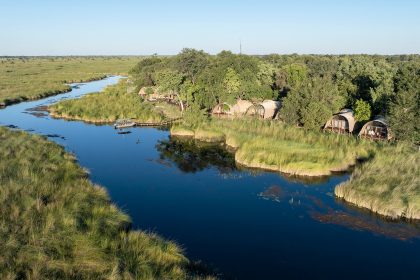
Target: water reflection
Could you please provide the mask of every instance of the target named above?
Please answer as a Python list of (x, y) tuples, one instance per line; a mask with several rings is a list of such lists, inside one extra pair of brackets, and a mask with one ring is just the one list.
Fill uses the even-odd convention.
[(164, 163), (171, 162), (180, 170), (187, 173), (195, 173), (213, 167), (217, 169), (221, 173), (226, 174), (236, 170), (236, 166), (233, 154), (228, 152), (224, 147), (217, 144), (205, 143), (195, 141), (191, 139), (178, 139), (173, 137), (168, 140), (162, 140), (157, 143), (156, 148), (160, 155), (160, 162)]

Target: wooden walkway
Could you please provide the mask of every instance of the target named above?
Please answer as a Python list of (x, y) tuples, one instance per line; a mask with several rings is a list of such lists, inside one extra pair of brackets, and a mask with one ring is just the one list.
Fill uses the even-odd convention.
[(144, 123), (136, 122), (136, 126), (152, 127), (161, 126), (166, 126), (178, 121), (182, 119), (182, 117), (178, 117), (180, 118), (176, 118), (161, 122), (155, 123)]

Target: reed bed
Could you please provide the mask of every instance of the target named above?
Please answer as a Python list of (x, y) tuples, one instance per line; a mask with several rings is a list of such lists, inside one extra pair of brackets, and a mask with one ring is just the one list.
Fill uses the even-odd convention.
[(153, 105), (146, 102), (142, 102), (140, 98), (135, 94), (131, 93), (127, 93), (126, 85), (126, 81), (122, 80), (116, 85), (109, 86), (100, 93), (94, 93), (86, 95), (78, 99), (65, 100), (49, 107), (50, 114), (54, 117), (76, 120), (81, 120), (94, 123), (112, 123), (119, 119), (132, 119), (135, 121), (145, 123), (157, 123), (165, 120), (165, 115)]
[(63, 148), (39, 136), (30, 135), (26, 133), (13, 131), (0, 127), (0, 262), (0, 279), (184, 279), (194, 277), (187, 272), (189, 263), (180, 247), (173, 242), (165, 240), (152, 233), (130, 230), (130, 218), (110, 202), (110, 198), (104, 188), (92, 184), (87, 178), (86, 172), (78, 166), (73, 156), (65, 152)]
[(208, 141), (214, 139), (218, 141), (225, 140), (227, 145), (237, 149), (234, 159), (239, 163), (246, 166), (283, 172), (297, 175), (316, 176), (328, 175), (332, 172), (346, 170), (356, 163), (357, 159), (366, 158), (372, 153), (373, 145), (348, 136), (309, 131), (295, 127), (291, 127), (276, 121), (264, 121), (244, 118), (232, 120), (216, 119), (194, 126), (189, 126), (185, 124), (173, 128), (172, 133), (183, 130), (194, 130), (195, 138)]
[(349, 181), (343, 183), (336, 187), (335, 192), (336, 196), (361, 207), (367, 208), (374, 212), (393, 218), (420, 219), (420, 153), (411, 147), (402, 143), (396, 146), (386, 146), (376, 153), (374, 157), (369, 161), (357, 167), (353, 173)]

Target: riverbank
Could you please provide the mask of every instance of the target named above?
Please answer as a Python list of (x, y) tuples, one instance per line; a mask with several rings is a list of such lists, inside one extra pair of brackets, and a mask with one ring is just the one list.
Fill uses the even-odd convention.
[(100, 93), (94, 93), (86, 95), (78, 99), (65, 100), (48, 107), (51, 117), (73, 120), (78, 120), (93, 123), (112, 123), (119, 119), (132, 119), (137, 122), (159, 123), (165, 120), (165, 116), (160, 112), (156, 111), (152, 105), (147, 103), (141, 103), (139, 97), (133, 94), (127, 93), (126, 86), (126, 80), (122, 80), (116, 85), (109, 86)]
[(102, 79), (109, 75), (126, 75), (131, 67), (138, 61), (139, 57), (24, 57), (20, 58), (0, 58), (0, 107), (4, 107), (21, 102), (39, 99), (71, 91), (70, 83), (83, 82), (88, 82)]
[(164, 240), (155, 234), (130, 230), (130, 218), (110, 202), (109, 196), (103, 187), (94, 185), (88, 180), (86, 171), (78, 166), (73, 156), (65, 152), (63, 148), (41, 137), (0, 127), (0, 183), (2, 187), (0, 194), (0, 247), (2, 254), (0, 261), (0, 278), (15, 278), (21, 275), (31, 278), (87, 278), (91, 279), (128, 277), (138, 279), (184, 279), (188, 277), (187, 267), (189, 263), (181, 248), (173, 242)]
[(420, 153), (412, 147), (400, 144), (397, 146), (387, 146), (378, 151), (372, 159), (356, 168), (349, 181), (342, 183), (335, 188), (335, 194), (336, 196), (360, 207), (366, 208), (376, 213), (395, 219), (400, 218), (420, 220)]
[[(272, 122), (256, 120), (235, 120), (213, 119), (208, 122), (196, 125), (185, 125), (172, 126), (171, 135), (192, 138), (200, 141), (211, 142), (221, 142), (234, 150), (236, 163), (244, 167), (261, 169), (284, 173), (292, 175), (314, 177), (331, 175), (335, 171), (346, 171), (351, 167), (356, 166), (349, 180), (335, 187), (335, 196), (359, 207), (368, 209), (381, 215), (394, 219), (400, 218), (413, 219), (420, 219), (420, 155), (418, 151), (405, 144), (376, 143), (342, 135), (311, 132), (301, 129), (287, 126), (278, 122)], [(360, 159), (365, 162), (356, 165)]]
[[(94, 93), (86, 95), (78, 99), (65, 100), (48, 107), (48, 111), (52, 117), (73, 120), (83, 121), (89, 123), (102, 124), (113, 123), (119, 119), (130, 119), (137, 123), (152, 124), (158, 124), (167, 122), (180, 116), (179, 110), (176, 110), (169, 105), (159, 104), (159, 105), (141, 101), (137, 95), (132, 93), (127, 93), (127, 89), (126, 80), (122, 80), (116, 85), (110, 86), (99, 93)], [(178, 111), (178, 115), (174, 112)]]
[(198, 140), (210, 142), (223, 142), (235, 150), (235, 161), (243, 166), (268, 170), (302, 176), (326, 176), (338, 171), (345, 171), (356, 164), (357, 160), (369, 157), (370, 153), (374, 150), (374, 146), (368, 143), (359, 141), (351, 137), (333, 134), (325, 134), (318, 132), (313, 132), (288, 126), (277, 121), (263, 121), (251, 119), (233, 120), (213, 119), (210, 121), (196, 126), (180, 125), (171, 127), (171, 135), (192, 137)]

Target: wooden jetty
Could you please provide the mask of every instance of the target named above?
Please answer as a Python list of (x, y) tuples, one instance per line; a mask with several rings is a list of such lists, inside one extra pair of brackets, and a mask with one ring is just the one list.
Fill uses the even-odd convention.
[(181, 116), (180, 118), (176, 118), (167, 120), (165, 121), (152, 123), (148, 122), (136, 122), (132, 120), (117, 120), (114, 125), (115, 130), (116, 129), (120, 129), (132, 127), (136, 126), (149, 127), (153, 127), (166, 126), (178, 121), (182, 119)]
[(151, 127), (164, 126), (169, 125), (182, 119), (181, 116), (180, 118), (176, 118), (160, 122), (154, 123), (146, 123), (136, 122), (136, 126)]

